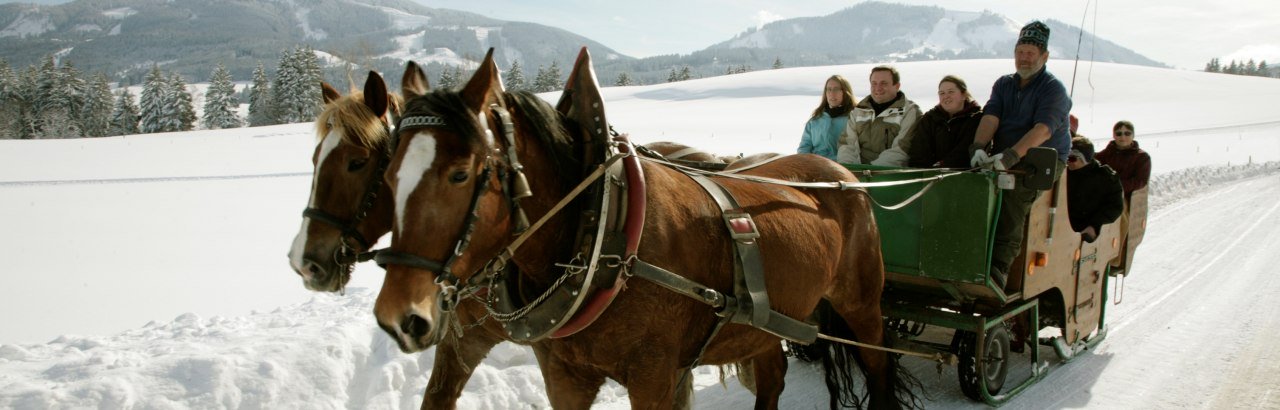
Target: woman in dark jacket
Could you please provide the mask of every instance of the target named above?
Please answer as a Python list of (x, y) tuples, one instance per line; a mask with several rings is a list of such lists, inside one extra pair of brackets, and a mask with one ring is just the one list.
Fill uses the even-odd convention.
[(953, 75), (948, 75), (941, 80), (938, 87), (939, 104), (924, 114), (916, 123), (910, 132), (910, 143), (908, 166), (918, 168), (940, 167), (949, 168), (969, 168), (970, 162), (968, 146), (972, 144), (979, 123), (982, 117), (981, 107), (976, 103), (968, 91), (965, 81)]

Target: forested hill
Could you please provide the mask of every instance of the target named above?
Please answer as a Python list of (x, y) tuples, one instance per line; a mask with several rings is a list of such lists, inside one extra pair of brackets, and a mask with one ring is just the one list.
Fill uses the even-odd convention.
[(426, 65), (429, 73), (440, 73), (445, 66), (465, 65), (478, 61), (489, 47), (499, 48), (499, 61), (505, 66), (515, 61), (532, 68), (571, 58), (575, 50), (585, 44), (600, 58), (628, 59), (603, 45), (561, 29), (530, 23), (508, 22), (459, 11), (430, 8), (408, 0), (271, 0), (249, 1), (209, 0), (82, 0), (53, 6), (13, 3), (0, 5), (0, 57), (16, 68), (38, 63), (43, 55), (54, 54), (61, 61), (71, 61), (84, 71), (101, 72), (135, 85), (155, 64), (195, 81), (205, 81), (218, 62), (224, 63), (236, 80), (247, 80), (259, 62), (271, 67), (285, 51), (305, 43), (321, 53), (329, 66), (343, 66), (346, 62), (387, 72), (399, 72), (408, 58)]

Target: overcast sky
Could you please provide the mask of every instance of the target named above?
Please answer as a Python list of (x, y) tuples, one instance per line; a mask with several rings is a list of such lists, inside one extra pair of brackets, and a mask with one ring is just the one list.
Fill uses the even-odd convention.
[[(1054, 19), (1080, 26), (1088, 2), (1090, 13), (1084, 29), (1155, 60), (1181, 68), (1200, 69), (1212, 57), (1267, 60), (1271, 65), (1280, 61), (1280, 0), (1205, 1), (1201, 0), (1113, 0), (1099, 1), (1073, 0), (1051, 1), (1001, 0), (900, 0), (906, 4), (935, 5), (952, 10), (969, 11), (992, 10), (1021, 23), (1036, 19)], [(429, 6), (469, 11), (504, 20), (526, 21), (559, 27), (598, 41), (622, 53), (635, 57), (669, 54), (686, 54), (728, 39), (750, 27), (779, 19), (826, 15), (861, 2), (852, 0), (767, 1), (763, 0), (653, 0), (620, 2), (591, 0), (549, 0), (533, 2), (521, 0), (416, 0)], [(1093, 17), (1096, 8), (1096, 32)]]

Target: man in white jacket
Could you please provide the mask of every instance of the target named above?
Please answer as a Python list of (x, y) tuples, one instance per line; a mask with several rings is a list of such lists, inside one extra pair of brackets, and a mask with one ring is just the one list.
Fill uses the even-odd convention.
[(907, 165), (910, 142), (907, 137), (912, 126), (921, 114), (918, 106), (907, 98), (900, 90), (900, 76), (897, 70), (890, 66), (879, 66), (872, 69), (870, 77), (870, 95), (860, 101), (854, 109), (838, 148), (837, 161), (841, 163), (854, 164), (868, 164), (903, 167)]

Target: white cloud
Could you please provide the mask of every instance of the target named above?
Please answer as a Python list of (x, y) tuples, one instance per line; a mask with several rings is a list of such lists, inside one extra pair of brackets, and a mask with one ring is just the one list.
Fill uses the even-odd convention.
[(756, 17), (757, 23), (756, 28), (759, 29), (764, 25), (777, 20), (782, 20), (784, 17), (778, 14), (773, 13), (767, 10), (760, 10), (756, 13)]

